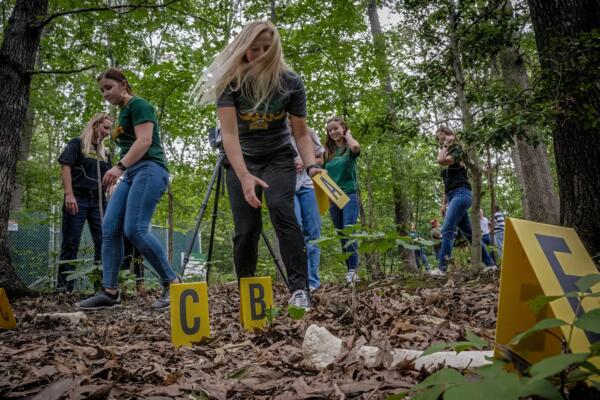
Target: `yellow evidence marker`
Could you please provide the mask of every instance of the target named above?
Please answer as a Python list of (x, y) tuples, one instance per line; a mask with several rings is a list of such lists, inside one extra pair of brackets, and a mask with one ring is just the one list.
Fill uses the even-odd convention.
[(16, 326), (16, 321), (13, 313), (7, 296), (4, 289), (0, 287), (0, 327), (7, 329), (14, 329)]
[[(598, 272), (593, 262), (575, 231), (571, 228), (556, 226), (509, 218), (505, 229), (504, 252), (502, 260), (497, 323), (496, 328), (496, 343), (508, 344), (514, 336), (532, 327), (540, 320), (548, 318), (557, 318), (571, 324), (576, 316), (600, 307), (600, 298), (587, 298), (578, 309), (578, 298), (562, 298), (551, 302), (536, 316), (527, 303), (539, 295), (555, 296), (574, 291), (579, 291), (575, 283), (580, 277)], [(514, 350), (533, 363), (552, 355), (561, 354), (561, 342), (544, 330), (533, 334), (514, 346)], [(575, 328), (571, 341), (571, 351), (575, 353), (589, 352), (590, 344), (600, 340), (600, 335)], [(549, 330), (559, 336), (565, 338), (569, 335), (569, 325)], [(600, 284), (593, 287), (593, 291), (599, 291)]]
[(264, 329), (267, 323), (267, 311), (273, 307), (273, 297), (271, 277), (250, 277), (250, 278), (240, 278), (240, 311), (243, 328), (252, 332), (255, 329)]
[(190, 346), (195, 342), (199, 342), (202, 338), (210, 336), (210, 327), (208, 297), (208, 290), (206, 282), (191, 282), (191, 283), (170, 284), (170, 317), (172, 342), (175, 347), (179, 347), (183, 345)]
[(338, 208), (343, 209), (349, 201), (349, 198), (337, 184), (332, 179), (325, 171), (317, 174), (312, 178), (315, 185), (315, 192), (321, 215), (325, 213), (329, 207), (327, 200), (328, 197)]

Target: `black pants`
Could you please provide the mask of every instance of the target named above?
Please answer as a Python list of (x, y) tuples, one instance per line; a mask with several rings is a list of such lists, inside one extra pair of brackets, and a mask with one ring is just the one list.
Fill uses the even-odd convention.
[[(90, 231), (94, 244), (94, 260), (97, 264), (101, 259), (102, 229), (102, 222), (100, 218), (100, 211), (97, 192), (89, 191), (75, 193), (78, 209), (78, 213), (73, 215), (68, 212), (63, 203), (62, 226), (62, 242), (59, 260), (73, 260), (77, 258), (83, 227), (87, 219)], [(67, 281), (66, 276), (75, 270), (75, 265), (69, 263), (59, 264), (58, 271), (58, 286), (59, 290), (65, 290), (71, 292), (74, 288), (75, 280)]]
[[(255, 187), (257, 195), (260, 200), (264, 191), (269, 214), (279, 242), (282, 258), (286, 268), (291, 290), (307, 289), (307, 261), (303, 235), (296, 220), (294, 208), (294, 194), (296, 178), (293, 153), (290, 148), (268, 157), (245, 157), (245, 163), (250, 173), (266, 182), (270, 188)], [(251, 277), (255, 274), (258, 256), (258, 244), (262, 229), (261, 208), (253, 208), (245, 199), (241, 185), (233, 168), (227, 167), (226, 182), (235, 226), (234, 247), (234, 261), (238, 278)]]

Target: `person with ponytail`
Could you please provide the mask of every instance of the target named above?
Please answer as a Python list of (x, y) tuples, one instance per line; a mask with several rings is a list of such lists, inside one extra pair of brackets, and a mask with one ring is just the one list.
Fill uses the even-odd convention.
[(290, 304), (310, 310), (307, 280), (307, 262), (303, 235), (297, 223), (294, 208), (295, 174), (294, 151), (290, 142), (289, 119), (299, 152), (310, 177), (321, 171), (315, 163), (314, 147), (306, 126), (306, 95), (302, 80), (284, 61), (281, 42), (277, 28), (270, 21), (253, 21), (246, 24), (232, 42), (223, 49), (200, 79), (194, 93), (200, 103), (216, 102), (226, 157), (226, 181), (235, 228), (234, 245), (234, 261), (238, 278), (254, 276), (258, 257), (258, 243), (262, 229), (261, 211), (262, 197), (264, 193), (271, 220), (279, 241), (283, 261), (286, 267), (291, 293)]
[(112, 138), (120, 148), (120, 161), (104, 174), (103, 183), (108, 188), (122, 178), (111, 197), (104, 217), (102, 251), (103, 272), (102, 289), (98, 294), (76, 304), (77, 308), (87, 310), (118, 307), (121, 303), (118, 282), (119, 272), (124, 256), (124, 236), (128, 238), (159, 275), (164, 292), (151, 306), (156, 309), (166, 309), (170, 306), (169, 284), (181, 282), (169, 263), (162, 245), (149, 230), (150, 223), (158, 202), (167, 188), (169, 176), (160, 137), (158, 123), (153, 106), (142, 98), (135, 96), (123, 72), (114, 68), (110, 68), (101, 74), (97, 79), (100, 90), (105, 100), (120, 108), (116, 126), (112, 134)]
[[(326, 126), (327, 134), (325, 149), (324, 167), (331, 178), (344, 192), (351, 199), (342, 210), (332, 203), (330, 207), (330, 214), (334, 227), (339, 231), (348, 226), (356, 224), (359, 212), (357, 170), (357, 159), (360, 154), (360, 144), (353, 138), (347, 125), (343, 118), (336, 116), (329, 119)], [(341, 238), (342, 252), (351, 253), (346, 260), (347, 270), (346, 281), (351, 283), (358, 279), (357, 271), (359, 262), (358, 247), (355, 241), (347, 246), (348, 238)]]
[(61, 174), (64, 191), (64, 200), (62, 214), (62, 243), (59, 258), (57, 291), (73, 292), (75, 280), (67, 280), (67, 275), (75, 270), (75, 266), (67, 261), (77, 259), (83, 226), (87, 220), (94, 245), (94, 262), (99, 263), (101, 259), (102, 229), (102, 214), (106, 205), (101, 183), (103, 176), (111, 166), (111, 161), (102, 141), (109, 135), (112, 125), (112, 119), (107, 113), (97, 113), (88, 122), (79, 137), (70, 140), (58, 159), (61, 166)]
[[(444, 217), (441, 247), (438, 260), (438, 268), (429, 272), (433, 275), (445, 275), (448, 267), (448, 263), (451, 258), (457, 227), (470, 243), (472, 238), (472, 227), (469, 212), (472, 201), (472, 193), (465, 163), (466, 157), (465, 151), (457, 138), (456, 133), (446, 126), (441, 126), (436, 133), (440, 146), (437, 157), (437, 162), (441, 167), (441, 175), (444, 185), (444, 195), (441, 209), (441, 213)], [(493, 271), (497, 269), (483, 242), (481, 242), (482, 258), (486, 267), (484, 271)]]

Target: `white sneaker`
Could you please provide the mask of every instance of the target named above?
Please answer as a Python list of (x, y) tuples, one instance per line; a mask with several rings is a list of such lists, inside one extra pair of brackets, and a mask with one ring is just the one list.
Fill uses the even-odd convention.
[(446, 276), (446, 272), (439, 269), (434, 269), (430, 271), (429, 270), (429, 275), (436, 276)]
[(493, 272), (498, 271), (498, 267), (495, 265), (491, 265), (493, 266), (487, 266), (483, 268), (483, 272)]
[(310, 311), (310, 301), (307, 293), (306, 290), (301, 289), (297, 289), (292, 295), (290, 299), (288, 304), (301, 308), (305, 309), (306, 311)]
[(357, 274), (355, 270), (351, 270), (347, 272), (346, 277), (346, 282), (351, 283), (360, 281), (359, 275)]

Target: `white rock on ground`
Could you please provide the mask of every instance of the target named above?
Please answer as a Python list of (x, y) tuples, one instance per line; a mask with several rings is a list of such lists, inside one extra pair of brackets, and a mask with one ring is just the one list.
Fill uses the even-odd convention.
[(306, 330), (302, 348), (302, 352), (304, 359), (305, 365), (311, 368), (319, 369), (323, 369), (330, 365), (340, 353), (342, 349), (342, 340), (331, 334), (327, 329), (314, 324), (312, 324)]
[[(391, 368), (407, 360), (414, 360), (414, 370), (420, 370), (424, 368), (430, 371), (441, 365), (458, 369), (483, 366), (492, 363), (485, 358), (493, 356), (493, 351), (466, 351), (459, 353), (448, 351), (435, 353), (421, 358), (422, 351), (407, 349), (393, 349), (393, 359)], [(306, 330), (302, 351), (306, 365), (316, 369), (323, 369), (332, 363), (340, 353), (342, 349), (342, 340), (329, 333), (325, 328), (313, 324)], [(379, 348), (371, 346), (362, 346), (358, 351), (358, 355), (364, 362), (367, 367), (376, 367), (378, 360)]]
[(80, 311), (72, 313), (59, 313), (37, 314), (36, 317), (39, 318), (47, 318), (51, 320), (63, 320), (69, 322), (72, 326), (77, 325), (83, 321), (87, 320), (87, 315)]

